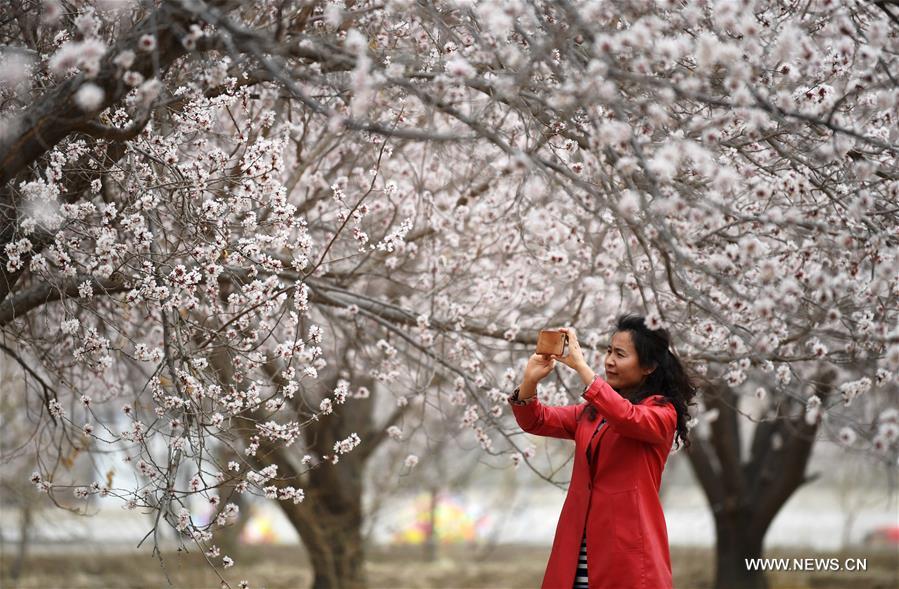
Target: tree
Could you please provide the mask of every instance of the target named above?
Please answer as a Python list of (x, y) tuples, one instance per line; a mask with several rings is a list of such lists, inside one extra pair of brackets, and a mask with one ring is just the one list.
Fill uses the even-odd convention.
[[(47, 458), (75, 447), (124, 451), (142, 479), (135, 488), (59, 481), (51, 467), (39, 469), (33, 480), (52, 495), (70, 484), (80, 492), (109, 494), (157, 514), (216, 559), (211, 532), (239, 512), (217, 493), (220, 486), (277, 497), (288, 512), (308, 500), (313, 519), (328, 519), (320, 493), (299, 493), (298, 478), (340, 479), (359, 466), (339, 465), (385, 435), (348, 429), (372, 423), (330, 361), (358, 351), (349, 379), (371, 375), (388, 396), (413, 391), (458, 408), (486, 454), (523, 458), (502, 403), (522, 367), (501, 348), (533, 345), (533, 333), (548, 322), (595, 326), (584, 333), (595, 348), (618, 311), (637, 308), (679, 335), (679, 353), (709, 379), (704, 408), (718, 412), (711, 438), (691, 451), (691, 460), (712, 505), (720, 512), (718, 584), (757, 586), (734, 555), (760, 549), (770, 518), (804, 479), (804, 464), (825, 416), (841, 416), (856, 397), (875, 419), (846, 425), (874, 457), (895, 469), (899, 425), (894, 414), (899, 335), (896, 330), (897, 246), (896, 12), (887, 3), (813, 3), (795, 10), (770, 2), (443, 2), (180, 1), (64, 4), (16, 2), (0, 25), (3, 46), (0, 135), (0, 318), (5, 352), (27, 376), (31, 406), (41, 408), (35, 450)], [(735, 448), (737, 398), (766, 385), (773, 414), (759, 428), (747, 463)], [(362, 584), (357, 571), (330, 565), (343, 543), (314, 556), (317, 587)], [(221, 509), (217, 523), (194, 527), (189, 513), (199, 497)], [(552, 400), (574, 399), (562, 382), (542, 393)], [(754, 518), (752, 538), (735, 539), (745, 517)], [(448, 386), (418, 387), (423, 376), (439, 375)], [(228, 446), (244, 460), (216, 463)], [(772, 466), (776, 484), (757, 487)], [(334, 322), (352, 322), (356, 331), (343, 334)], [(315, 555), (313, 530), (300, 534)], [(774, 434), (791, 436), (779, 453)]]

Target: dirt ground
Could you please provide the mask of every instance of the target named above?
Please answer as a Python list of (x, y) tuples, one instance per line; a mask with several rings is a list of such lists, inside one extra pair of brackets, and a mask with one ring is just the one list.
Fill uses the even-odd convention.
[[(550, 548), (499, 546), (491, 548), (440, 547), (439, 558), (432, 562), (423, 561), (421, 549), (371, 549), (368, 556), (367, 572), (370, 589), (480, 588), (503, 589), (539, 587)], [(34, 556), (27, 559), (21, 576), (16, 582), (9, 578), (12, 554), (0, 554), (0, 588), (74, 589), (79, 588), (166, 588), (168, 584), (158, 561), (148, 554), (117, 555), (94, 553)], [(892, 589), (899, 587), (899, 551), (887, 550), (846, 553), (817, 553), (810, 551), (769, 551), (765, 557), (868, 558), (868, 570), (864, 572), (790, 572), (768, 573), (771, 589)], [(252, 589), (307, 589), (311, 580), (309, 564), (302, 550), (294, 547), (254, 547), (244, 547), (235, 557), (236, 565), (224, 572), (234, 588), (240, 580), (247, 580)], [(676, 589), (712, 589), (713, 555), (706, 549), (673, 548), (672, 555)], [(220, 582), (213, 572), (205, 568), (201, 555), (168, 554), (164, 560), (174, 588), (220, 588)]]

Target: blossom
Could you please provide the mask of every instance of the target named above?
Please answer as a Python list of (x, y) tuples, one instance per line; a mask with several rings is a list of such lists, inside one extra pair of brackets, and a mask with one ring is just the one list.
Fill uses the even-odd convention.
[(149, 52), (154, 50), (157, 46), (157, 42), (155, 36), (151, 34), (143, 34), (138, 41), (138, 48), (142, 51)]
[(634, 190), (624, 190), (621, 195), (616, 207), (621, 215), (631, 220), (635, 220), (641, 206), (639, 196)]
[(2, 55), (2, 62), (0, 62), (0, 87), (7, 86), (5, 87), (14, 88), (21, 83), (29, 80), (32, 63), (32, 59), (24, 55), (13, 53)]
[(239, 511), (239, 505), (232, 503), (227, 503), (222, 510), (220, 517), (223, 517), (226, 522), (233, 519), (238, 515)]
[(279, 500), (291, 500), (295, 504), (303, 502), (305, 498), (305, 494), (303, 489), (296, 489), (292, 486), (288, 486), (278, 490)]
[(156, 78), (152, 78), (145, 81), (137, 88), (137, 92), (140, 102), (143, 107), (147, 107), (156, 99), (163, 87), (162, 82)]
[(365, 35), (357, 29), (353, 28), (347, 31), (344, 43), (346, 48), (347, 49), (357, 54), (364, 51), (368, 45), (368, 41)]
[(899, 343), (892, 343), (889, 347), (885, 356), (885, 360), (887, 364), (890, 368), (894, 370), (899, 369)]
[(893, 423), (880, 423), (878, 426), (878, 435), (881, 436), (890, 443), (895, 442), (899, 437), (899, 424)]
[(462, 79), (466, 79), (474, 77), (476, 74), (476, 70), (467, 60), (460, 56), (456, 55), (447, 61), (445, 65), (445, 71), (450, 77)]
[(899, 424), (899, 410), (893, 407), (891, 407), (882, 411), (878, 417), (878, 423), (892, 423)]
[(132, 66), (136, 57), (134, 51), (126, 49), (122, 51), (113, 59), (113, 63), (117, 66), (123, 69), (127, 69)]
[(123, 73), (122, 79), (124, 83), (129, 86), (134, 87), (140, 86), (143, 83), (144, 79), (143, 75), (136, 71), (130, 70)]
[(350, 383), (344, 379), (340, 379), (337, 386), (334, 391), (334, 399), (337, 404), (343, 404), (347, 396)]
[(84, 281), (79, 285), (78, 292), (80, 298), (88, 299), (93, 296), (93, 289), (92, 285), (90, 281)]
[(324, 18), (325, 22), (335, 29), (340, 26), (343, 19), (341, 7), (335, 3), (331, 3), (326, 6), (324, 12)]
[(698, 35), (695, 50), (695, 57), (698, 68), (705, 70), (712, 67), (720, 58), (720, 48), (721, 44), (713, 33), (705, 31)]
[(473, 427), (477, 421), (479, 417), (478, 413), (478, 409), (476, 405), (469, 405), (466, 409), (463, 415), (461, 422), (460, 427)]
[(854, 398), (869, 391), (871, 389), (872, 383), (871, 379), (867, 377), (860, 378), (862, 379), (841, 384), (840, 388), (845, 406), (849, 406)]
[(62, 76), (79, 64), (81, 49), (81, 44), (77, 42), (67, 42), (60, 47), (53, 55), (48, 62), (48, 68), (55, 76)]
[(839, 438), (840, 442), (844, 445), (849, 446), (853, 444), (857, 437), (856, 433), (852, 428), (848, 427), (843, 427), (839, 432)]
[(418, 464), (419, 460), (418, 456), (414, 454), (409, 454), (404, 461), (404, 465), (408, 468), (414, 468)]
[(92, 112), (98, 109), (102, 106), (105, 96), (103, 89), (96, 85), (91, 83), (84, 83), (74, 95), (74, 99), (77, 105), (85, 112)]
[(660, 316), (658, 310), (653, 309), (646, 314), (645, 321), (646, 326), (651, 330), (657, 330), (665, 327), (664, 323)]
[(64, 416), (65, 413), (61, 405), (58, 400), (54, 398), (55, 399), (50, 399), (47, 403), (49, 412), (53, 416), (58, 418)]
[(808, 425), (814, 425), (818, 420), (821, 413), (821, 399), (817, 395), (813, 395), (806, 401), (806, 407), (805, 420)]
[(346, 454), (356, 447), (361, 443), (361, 439), (355, 432), (346, 438), (335, 443), (333, 448), (336, 454)]
[(875, 451), (879, 453), (884, 454), (888, 452), (890, 445), (889, 441), (883, 434), (878, 434), (873, 438), (872, 442), (872, 446)]
[(597, 136), (600, 146), (622, 147), (629, 141), (632, 131), (631, 127), (626, 122), (616, 121), (605, 121), (600, 127), (598, 131)]
[(88, 37), (94, 36), (98, 33), (100, 24), (95, 15), (93, 7), (88, 7), (73, 20), (76, 27), (83, 36)]
[(43, 0), (43, 8), (41, 16), (41, 21), (46, 24), (52, 24), (58, 21), (63, 12), (62, 6), (58, 0)]
[(177, 518), (176, 529), (180, 531), (184, 531), (190, 523), (190, 513), (185, 507), (181, 507), (178, 512)]
[(682, 152), (680, 146), (675, 143), (665, 143), (647, 163), (649, 170), (653, 172), (658, 180), (665, 182), (669, 181), (673, 179), (681, 162)]
[(182, 44), (189, 52), (196, 48), (196, 40), (203, 36), (203, 30), (196, 24), (192, 24), (190, 27), (190, 32), (186, 35), (182, 36), (180, 40)]
[(777, 40), (774, 45), (771, 55), (774, 60), (778, 62), (783, 62), (790, 61), (796, 54), (800, 47), (799, 42), (802, 36), (801, 30), (792, 23), (788, 23), (781, 27)]

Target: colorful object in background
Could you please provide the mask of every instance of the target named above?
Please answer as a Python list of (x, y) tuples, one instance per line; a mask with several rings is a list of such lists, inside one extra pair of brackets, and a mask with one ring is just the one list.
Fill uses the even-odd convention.
[[(483, 534), (489, 521), (489, 515), (484, 515), (476, 518), (469, 512), (458, 498), (443, 494), (437, 494), (434, 512), (436, 542), (443, 544), (474, 542)], [(431, 528), (432, 494), (424, 493), (417, 496), (404, 511), (401, 521), (409, 522), (393, 534), (393, 544), (419, 545), (426, 543)]]
[(275, 529), (274, 521), (270, 514), (265, 511), (253, 506), (249, 519), (241, 530), (240, 541), (245, 544), (271, 544), (282, 543), (283, 539), (279, 537)]
[(870, 546), (899, 546), (899, 525), (888, 525), (881, 526), (870, 531), (863, 537), (863, 544)]

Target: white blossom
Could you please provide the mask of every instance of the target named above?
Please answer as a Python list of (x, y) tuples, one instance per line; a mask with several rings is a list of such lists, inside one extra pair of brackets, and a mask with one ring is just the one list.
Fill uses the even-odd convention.
[(126, 49), (117, 54), (115, 58), (113, 59), (113, 63), (120, 68), (127, 70), (132, 66), (135, 60), (136, 56), (133, 50)]
[(849, 427), (843, 427), (839, 432), (839, 439), (842, 444), (846, 446), (851, 446), (857, 438), (857, 435), (853, 429)]
[(474, 77), (477, 73), (474, 67), (466, 60), (462, 57), (457, 55), (447, 61), (445, 67), (445, 71), (450, 77), (462, 79), (468, 79)]
[(74, 98), (79, 107), (86, 112), (92, 112), (98, 109), (103, 103), (105, 96), (103, 89), (96, 85), (91, 83), (84, 83), (75, 94)]

